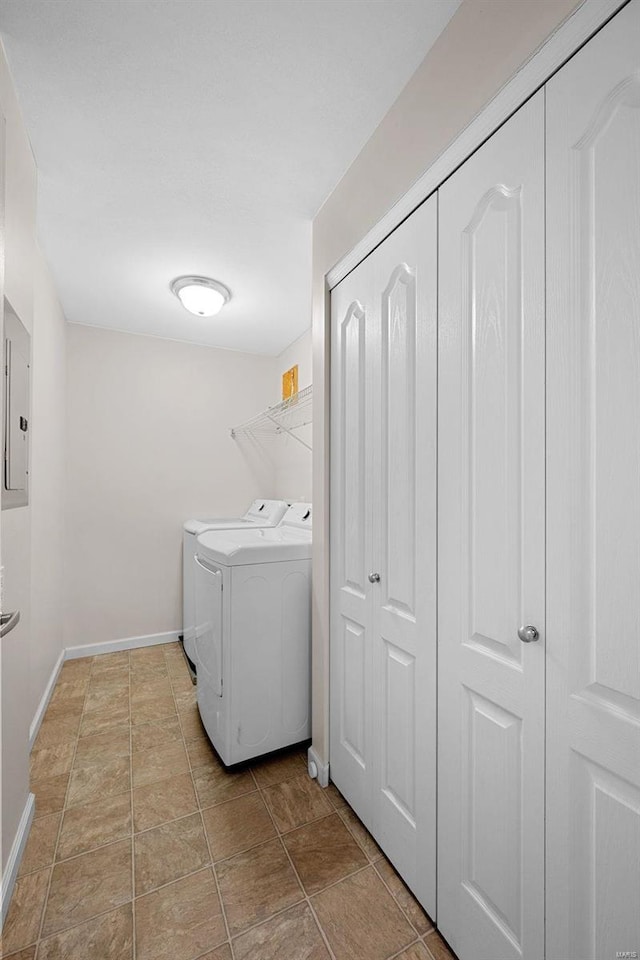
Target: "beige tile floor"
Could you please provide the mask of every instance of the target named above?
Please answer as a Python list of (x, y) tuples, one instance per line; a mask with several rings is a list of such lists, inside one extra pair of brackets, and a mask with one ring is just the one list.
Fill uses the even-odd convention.
[(343, 960), (454, 960), (444, 941), (334, 786), (323, 792), (306, 774), (304, 751), (294, 750), (235, 772), (225, 771), (208, 743), (197, 713), (195, 694), (179, 646), (174, 644), (65, 662), (32, 753), (31, 775), (37, 810), (3, 933), (1, 955), (16, 960)]

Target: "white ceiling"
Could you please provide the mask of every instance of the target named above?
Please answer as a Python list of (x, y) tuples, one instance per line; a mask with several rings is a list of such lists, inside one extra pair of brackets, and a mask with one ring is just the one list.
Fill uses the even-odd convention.
[[(398, 95), (459, 4), (458, 0), (0, 0), (0, 28), (39, 168), (39, 234), (69, 321), (275, 355), (310, 326), (310, 221)], [(193, 273), (212, 276), (230, 287), (234, 298), (217, 318), (202, 319), (188, 315), (167, 288), (174, 276)]]

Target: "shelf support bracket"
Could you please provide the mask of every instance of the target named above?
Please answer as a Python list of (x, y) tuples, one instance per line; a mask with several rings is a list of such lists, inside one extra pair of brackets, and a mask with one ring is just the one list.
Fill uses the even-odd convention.
[(290, 436), (304, 446), (309, 450), (312, 450), (312, 446), (292, 431), (292, 429), (288, 428), (279, 422), (277, 419), (273, 417), (267, 412), (266, 416), (271, 422), (275, 424), (277, 432), (283, 432)]

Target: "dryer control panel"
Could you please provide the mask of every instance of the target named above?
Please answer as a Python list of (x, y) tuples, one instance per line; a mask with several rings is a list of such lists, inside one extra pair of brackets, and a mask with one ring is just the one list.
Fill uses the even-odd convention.
[(280, 526), (288, 526), (311, 530), (312, 524), (312, 507), (311, 503), (294, 503), (287, 511), (280, 522)]

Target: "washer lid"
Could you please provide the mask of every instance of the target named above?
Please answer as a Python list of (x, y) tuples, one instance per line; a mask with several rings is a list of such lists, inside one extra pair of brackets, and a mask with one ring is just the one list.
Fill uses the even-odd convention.
[(205, 559), (227, 565), (279, 562), (294, 560), (310, 559), (312, 547), (311, 524), (311, 504), (295, 504), (287, 512), (278, 527), (249, 530), (221, 531), (207, 531), (197, 537), (196, 553)]
[(225, 517), (205, 519), (190, 519), (184, 522), (183, 526), (185, 531), (196, 536), (208, 530), (243, 529), (256, 529), (262, 527), (270, 527), (278, 524), (288, 509), (288, 505), (285, 501), (265, 500), (255, 500), (248, 509), (243, 517)]
[(195, 535), (214, 529), (220, 530), (229, 529), (250, 529), (256, 526), (254, 521), (243, 518), (235, 517), (230, 517), (226, 518), (214, 518), (202, 520), (191, 519), (184, 522), (183, 526), (185, 531)]

